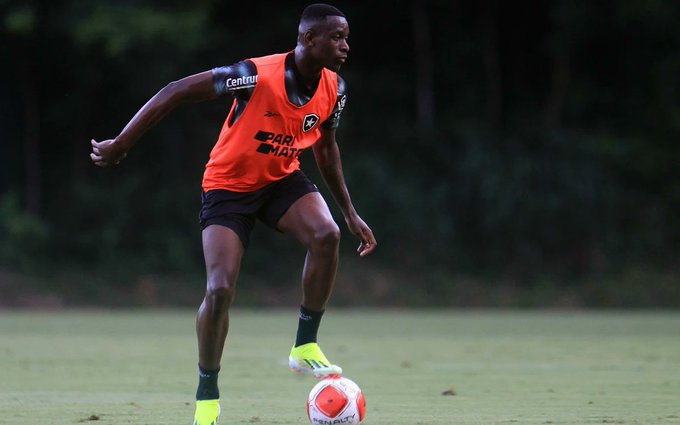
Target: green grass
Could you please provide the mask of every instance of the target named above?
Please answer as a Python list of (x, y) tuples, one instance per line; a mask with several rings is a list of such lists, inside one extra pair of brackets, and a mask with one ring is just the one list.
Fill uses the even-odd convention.
[[(680, 424), (680, 314), (668, 312), (567, 313), (553, 312), (346, 311), (330, 309), (324, 320), (320, 341), (329, 358), (345, 367), (346, 376), (360, 384), (367, 398), (367, 425), (474, 424)], [(25, 425), (70, 424), (191, 424), (196, 378), (194, 313), (185, 311), (87, 312), (44, 313), (37, 312), (0, 312), (0, 424)], [(220, 379), (224, 411), (221, 424), (306, 424), (304, 401), (315, 380), (291, 374), (285, 365), (296, 322), (295, 311), (234, 311)], [(451, 389), (456, 395), (441, 395)]]

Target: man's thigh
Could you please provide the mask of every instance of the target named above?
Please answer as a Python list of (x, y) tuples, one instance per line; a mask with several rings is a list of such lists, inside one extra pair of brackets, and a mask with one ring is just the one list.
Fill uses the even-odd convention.
[(226, 283), (230, 285), (234, 285), (238, 277), (240, 266), (244, 251), (244, 247), (238, 234), (233, 229), (220, 225), (214, 224), (208, 226), (202, 230), (202, 239), (206, 270), (208, 277), (208, 283), (218, 285)]
[(262, 207), (258, 212), (258, 219), (270, 227), (280, 231), (284, 231), (280, 226), (280, 222), (283, 217), (289, 210), (300, 199), (311, 193), (318, 193), (318, 189), (307, 177), (302, 171), (298, 170), (292, 174), (268, 187), (266, 201)]
[(328, 231), (337, 231), (337, 225), (334, 220), (327, 204), (319, 192), (310, 192), (297, 200), (285, 213), (278, 222), (278, 227), (281, 231), (292, 235), (305, 245), (309, 245), (312, 241), (315, 235)]

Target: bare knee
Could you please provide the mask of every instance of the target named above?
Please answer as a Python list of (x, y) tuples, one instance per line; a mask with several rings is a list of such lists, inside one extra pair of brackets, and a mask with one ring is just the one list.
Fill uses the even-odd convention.
[(309, 249), (313, 252), (326, 253), (335, 253), (338, 249), (341, 235), (340, 230), (336, 223), (332, 222), (324, 225), (315, 230)]
[(229, 308), (235, 296), (235, 284), (223, 274), (218, 272), (216, 273), (211, 273), (208, 278), (206, 293), (206, 302), (210, 303), (215, 310), (225, 310)]

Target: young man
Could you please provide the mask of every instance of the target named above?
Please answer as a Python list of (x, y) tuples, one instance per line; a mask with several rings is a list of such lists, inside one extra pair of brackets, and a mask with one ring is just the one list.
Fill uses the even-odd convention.
[(233, 298), (242, 257), (248, 245), (250, 233), (257, 218), (274, 229), (292, 235), (308, 249), (302, 277), (302, 296), (296, 340), (289, 356), (289, 364), (292, 369), (322, 376), (342, 373), (342, 369), (328, 361), (316, 342), (318, 327), (333, 286), (337, 267), (340, 232), (323, 198), (299, 168), (298, 156), (310, 146), (322, 175), (340, 208), (350, 231), (361, 240), (357, 253), (363, 257), (375, 249), (376, 241), (371, 230), (355, 211), (345, 183), (335, 133), (346, 98), (344, 82), (336, 73), (347, 58), (349, 28), (343, 13), (328, 4), (313, 4), (304, 9), (299, 25), (297, 45), (294, 51), (242, 61), (236, 64), (193, 75), (167, 85), (145, 104), (116, 138), (99, 142), (92, 140), (91, 158), (98, 167), (118, 164), (141, 136), (180, 103), (213, 99), (226, 95), (233, 97), (232, 107), (208, 161), (204, 175), (200, 220), (207, 275), (206, 295), (196, 317), (200, 369), (194, 425), (215, 425), (220, 414), (217, 378), (229, 322), (228, 311)]

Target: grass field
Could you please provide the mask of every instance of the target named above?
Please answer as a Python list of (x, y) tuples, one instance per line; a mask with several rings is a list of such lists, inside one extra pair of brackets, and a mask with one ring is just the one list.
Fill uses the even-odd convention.
[[(367, 425), (477, 424), (680, 424), (680, 313), (631, 312), (583, 313), (550, 312), (348, 311), (330, 309), (325, 318), (320, 341), (329, 357), (344, 367), (346, 374), (361, 386), (367, 398)], [(46, 312), (0, 312), (0, 423), (13, 425), (82, 424), (191, 424), (196, 378), (194, 313), (186, 311), (84, 312), (47, 313)], [(306, 424), (304, 401), (315, 380), (291, 374), (285, 365), (297, 319), (294, 311), (235, 311), (220, 379), (223, 414), (221, 424)]]

